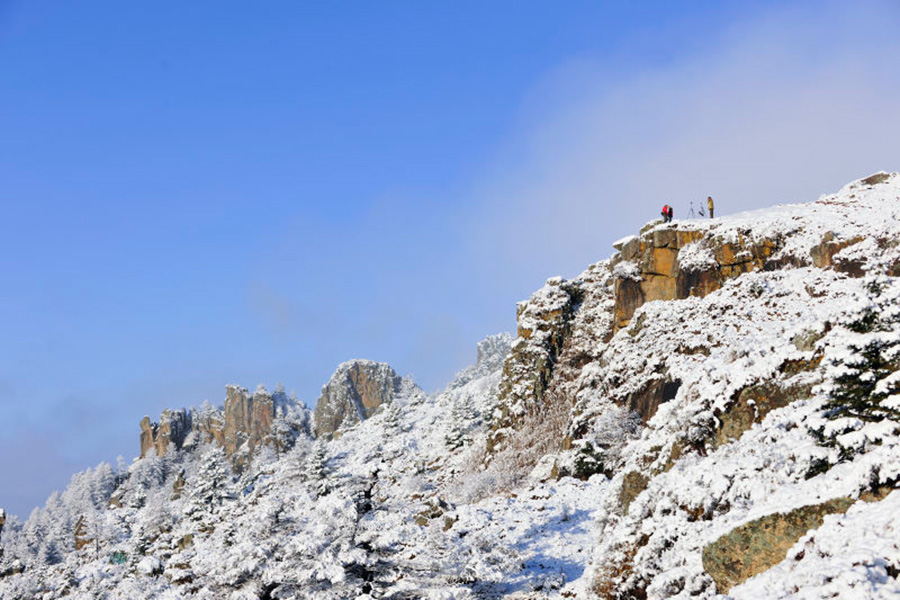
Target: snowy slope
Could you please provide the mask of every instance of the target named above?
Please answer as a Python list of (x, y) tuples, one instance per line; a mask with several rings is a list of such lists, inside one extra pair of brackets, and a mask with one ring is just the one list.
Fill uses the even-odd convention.
[[(676, 256), (683, 271), (715, 269), (722, 246), (773, 248), (762, 267), (728, 277), (710, 294), (644, 302), (622, 328), (616, 328), (617, 281), (641, 276), (643, 266), (620, 255), (593, 265), (571, 282), (555, 278), (520, 306), (519, 339), (496, 335), (479, 344), (479, 359), (440, 393), (427, 397), (410, 383), (373, 414), (331, 441), (298, 431), (291, 449), (264, 448), (238, 473), (218, 445), (191, 438), (180, 449), (115, 468), (106, 465), (75, 475), (70, 487), (22, 522), (9, 518), (0, 537), (0, 598), (733, 598), (896, 598), (900, 568), (896, 487), (900, 473), (900, 175), (877, 174), (816, 201), (710, 220), (663, 223), (617, 243), (621, 247), (669, 230), (694, 233)], [(833, 402), (869, 388), (880, 419), (838, 412)], [(732, 556), (732, 540), (757, 540)], [(755, 545), (778, 550), (767, 556)]]

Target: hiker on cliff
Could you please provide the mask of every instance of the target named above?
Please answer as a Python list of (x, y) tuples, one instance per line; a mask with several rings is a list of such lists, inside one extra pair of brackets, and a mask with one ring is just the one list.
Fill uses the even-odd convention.
[(714, 204), (713, 200), (711, 196), (709, 196), (707, 200), (709, 215), (711, 219), (714, 217)]
[(662, 209), (661, 214), (663, 218), (664, 223), (671, 221), (672, 209), (668, 204), (665, 204)]

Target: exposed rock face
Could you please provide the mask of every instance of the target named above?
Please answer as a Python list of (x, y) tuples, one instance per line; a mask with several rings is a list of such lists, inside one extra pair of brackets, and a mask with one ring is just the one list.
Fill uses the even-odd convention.
[(141, 422), (141, 457), (154, 453), (159, 456), (165, 455), (171, 445), (180, 450), (192, 432), (204, 442), (213, 442), (224, 448), (227, 455), (238, 463), (245, 462), (243, 458), (237, 460), (238, 455), (250, 457), (259, 445), (275, 443), (282, 450), (287, 440), (276, 437), (274, 425), (279, 414), (286, 416), (289, 412), (291, 426), (308, 433), (308, 410), (301, 406), (298, 401), (290, 399), (280, 389), (273, 394), (261, 387), (251, 394), (247, 389), (236, 385), (228, 385), (226, 389), (226, 398), (223, 409), (217, 409), (207, 405), (198, 410), (164, 411), (158, 423), (154, 423), (146, 416)]
[(646, 386), (639, 391), (629, 394), (626, 398), (624, 403), (629, 409), (638, 413), (644, 425), (653, 417), (661, 404), (674, 399), (682, 382), (678, 380), (671, 381), (664, 378), (650, 379)]
[(650, 479), (647, 475), (636, 471), (631, 471), (625, 474), (619, 496), (619, 503), (623, 512), (627, 513), (629, 507), (633, 500), (642, 492), (646, 489)]
[(226, 424), (225, 422), (224, 411), (212, 407), (207, 404), (194, 412), (193, 417), (194, 429), (200, 436), (204, 442), (214, 442), (222, 447), (226, 446), (225, 430)]
[(719, 288), (725, 280), (765, 267), (766, 262), (779, 247), (778, 240), (763, 239), (753, 240), (739, 233), (734, 240), (719, 240), (706, 230), (680, 229), (673, 225), (654, 229), (642, 236), (633, 238), (623, 245), (619, 256), (613, 259), (612, 264), (615, 274), (615, 325), (617, 329), (626, 327), (637, 309), (648, 301), (682, 299), (694, 296), (703, 297)]
[(763, 418), (773, 410), (784, 407), (798, 400), (810, 397), (812, 393), (812, 384), (808, 383), (794, 384), (777, 382), (772, 382), (749, 386), (736, 394), (733, 403), (728, 409), (717, 416), (721, 424), (712, 441), (713, 446), (717, 447), (737, 439), (755, 423), (761, 422)]
[(158, 456), (164, 456), (172, 444), (177, 449), (181, 448), (184, 441), (191, 429), (191, 415), (185, 409), (175, 411), (166, 410), (162, 414), (158, 423), (152, 423), (147, 415), (140, 423), (141, 431), (140, 436), (141, 458), (146, 457), (152, 450)]
[(539, 404), (549, 384), (555, 364), (563, 348), (564, 340), (568, 334), (575, 309), (583, 296), (577, 282), (566, 281), (558, 277), (549, 279), (546, 285), (528, 300), (517, 304), (517, 339), (505, 364), (500, 389), (500, 400), (501, 412), (497, 421), (499, 427), (511, 424), (527, 410)]
[(233, 455), (243, 446), (251, 453), (258, 445), (268, 442), (272, 435), (272, 426), (275, 415), (275, 407), (271, 395), (264, 389), (257, 390), (254, 394), (250, 395), (247, 389), (239, 386), (231, 385), (226, 387), (227, 393), (224, 409), (224, 446), (228, 457)]
[(91, 544), (94, 540), (88, 537), (87, 523), (84, 516), (80, 516), (76, 522), (74, 532), (73, 534), (75, 551), (77, 551)]
[[(509, 428), (518, 428), (524, 415), (530, 411), (543, 409), (549, 392), (554, 401), (570, 402), (574, 392), (571, 387), (585, 365), (597, 359), (605, 341), (612, 332), (611, 310), (613, 303), (611, 279), (608, 263), (604, 261), (594, 264), (572, 281), (558, 277), (552, 278), (526, 301), (517, 304), (518, 336), (504, 365), (499, 391), (499, 406), (492, 425), (493, 433), (487, 442), (491, 450), (501, 444)], [(568, 441), (561, 439), (560, 444), (565, 445)]]
[(784, 559), (788, 550), (806, 533), (821, 526), (825, 515), (844, 512), (855, 502), (848, 498), (837, 498), (820, 504), (801, 507), (786, 514), (772, 514), (741, 526), (704, 548), (702, 558), (704, 568), (715, 581), (718, 593), (725, 594), (736, 585), (774, 566)]
[(341, 364), (324, 387), (315, 407), (314, 418), (316, 435), (329, 437), (334, 435), (342, 428), (349, 427), (372, 416), (380, 407), (401, 395), (404, 381), (388, 364), (358, 359)]

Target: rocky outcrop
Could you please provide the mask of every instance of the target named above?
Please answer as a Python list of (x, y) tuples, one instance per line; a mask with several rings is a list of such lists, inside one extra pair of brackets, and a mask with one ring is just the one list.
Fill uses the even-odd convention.
[(719, 421), (719, 426), (714, 435), (712, 442), (713, 447), (717, 447), (737, 439), (755, 423), (759, 423), (773, 410), (787, 406), (793, 402), (812, 396), (812, 383), (785, 383), (776, 381), (748, 386), (736, 393), (729, 408), (716, 415)]
[(197, 410), (164, 411), (158, 423), (151, 422), (148, 416), (141, 421), (140, 441), (142, 457), (152, 454), (163, 457), (170, 447), (181, 449), (192, 433), (198, 441), (219, 444), (236, 464), (245, 462), (261, 444), (275, 444), (281, 451), (292, 439), (276, 436), (276, 419), (281, 415), (289, 419), (288, 426), (308, 434), (308, 411), (297, 400), (288, 398), (281, 389), (271, 393), (261, 386), (252, 394), (244, 387), (229, 384), (226, 388), (226, 398), (222, 410), (206, 405)]
[(90, 545), (94, 540), (89, 535), (87, 522), (84, 516), (80, 516), (76, 521), (74, 531), (73, 533), (74, 545), (75, 550), (78, 551), (85, 547)]
[(500, 413), (495, 420), (497, 428), (511, 425), (529, 409), (539, 404), (549, 384), (556, 363), (568, 335), (573, 315), (582, 298), (581, 289), (577, 282), (567, 281), (557, 277), (548, 280), (545, 286), (526, 301), (517, 304), (517, 340), (513, 343), (510, 355), (505, 363), (499, 393)]
[(180, 449), (191, 429), (191, 415), (185, 409), (175, 411), (166, 410), (162, 414), (158, 423), (152, 423), (147, 415), (140, 423), (140, 439), (141, 459), (151, 453), (159, 456), (165, 456), (170, 446)]
[(314, 418), (316, 436), (332, 437), (342, 429), (352, 426), (372, 416), (382, 406), (392, 401), (403, 393), (403, 379), (388, 364), (358, 359), (341, 364), (324, 387), (315, 407)]
[(623, 405), (640, 415), (642, 423), (646, 424), (655, 414), (660, 405), (675, 398), (682, 381), (662, 378), (649, 380), (641, 390), (630, 394), (626, 398)]
[(226, 399), (224, 407), (224, 447), (227, 455), (232, 456), (241, 448), (251, 453), (258, 446), (269, 441), (272, 436), (272, 427), (275, 415), (275, 406), (271, 396), (264, 388), (258, 389), (253, 395), (249, 394), (247, 389), (236, 385), (229, 385), (226, 389)]
[(826, 515), (845, 512), (855, 501), (848, 498), (838, 498), (819, 504), (800, 507), (786, 514), (777, 513), (760, 518), (739, 527), (705, 547), (702, 554), (703, 567), (715, 582), (719, 593), (724, 594), (736, 585), (774, 566), (784, 559), (788, 550), (806, 533), (821, 526)]
[[(612, 330), (611, 325), (612, 289), (608, 262), (604, 261), (593, 265), (573, 280), (565, 280), (560, 277), (549, 278), (545, 285), (527, 300), (517, 304), (517, 337), (504, 364), (498, 395), (498, 407), (492, 423), (492, 433), (488, 441), (489, 451), (499, 447), (510, 429), (519, 429), (524, 416), (531, 411), (552, 410), (546, 403), (550, 396), (553, 401), (571, 404), (575, 391), (571, 388), (585, 365), (597, 359)], [(558, 441), (564, 446), (569, 442), (564, 438)]]
[(720, 288), (724, 281), (750, 271), (762, 269), (778, 247), (778, 240), (764, 239), (753, 239), (741, 233), (728, 240), (717, 239), (706, 229), (680, 229), (674, 225), (654, 228), (640, 237), (633, 237), (620, 245), (620, 254), (611, 261), (615, 277), (615, 328), (626, 328), (637, 309), (649, 301), (684, 299), (692, 296), (703, 297)]
[(647, 488), (650, 478), (645, 474), (635, 471), (630, 471), (624, 475), (618, 499), (622, 512), (627, 513), (630, 506), (634, 499)]

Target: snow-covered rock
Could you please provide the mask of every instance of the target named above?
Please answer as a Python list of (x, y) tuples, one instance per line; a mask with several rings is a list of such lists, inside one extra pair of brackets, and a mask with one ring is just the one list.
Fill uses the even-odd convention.
[(370, 417), (383, 406), (391, 402), (406, 391), (413, 393), (419, 390), (411, 380), (400, 377), (388, 364), (367, 360), (357, 359), (340, 364), (323, 389), (315, 408), (315, 431), (317, 436), (330, 436), (344, 428), (350, 427)]

